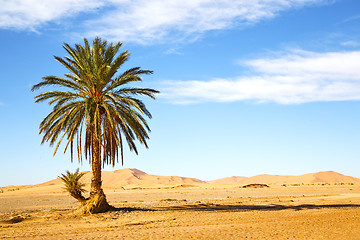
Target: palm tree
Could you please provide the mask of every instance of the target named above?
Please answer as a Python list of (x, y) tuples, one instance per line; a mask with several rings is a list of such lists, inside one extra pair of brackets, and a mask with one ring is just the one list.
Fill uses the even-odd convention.
[(117, 163), (119, 153), (123, 164), (123, 143), (124, 137), (131, 151), (138, 153), (135, 143), (136, 139), (147, 148), (148, 133), (150, 129), (143, 115), (152, 118), (150, 113), (143, 102), (135, 96), (146, 96), (154, 99), (158, 91), (150, 88), (130, 87), (125, 85), (134, 82), (142, 81), (141, 74), (151, 74), (152, 70), (143, 70), (139, 67), (131, 68), (119, 74), (117, 72), (124, 62), (128, 60), (130, 53), (126, 51), (119, 53), (122, 42), (114, 44), (97, 37), (93, 41), (91, 47), (85, 37), (84, 45), (78, 44), (72, 47), (65, 43), (63, 47), (69, 55), (62, 58), (55, 56), (56, 60), (66, 67), (69, 72), (63, 75), (66, 77), (49, 76), (43, 77), (41, 82), (32, 87), (32, 91), (45, 87), (56, 87), (60, 89), (41, 93), (35, 97), (35, 102), (49, 101), (49, 105), (53, 105), (52, 111), (44, 118), (39, 127), (39, 134), (43, 134), (42, 143), (49, 142), (51, 147), (55, 144), (54, 156), (62, 142), (66, 138), (66, 144), (64, 148), (64, 154), (70, 146), (71, 158), (73, 162), (73, 150), (76, 145), (78, 162), (82, 163), (83, 154), (92, 166), (92, 174), (90, 196), (82, 209), (83, 212), (102, 212), (111, 209), (102, 190), (101, 171), (102, 167), (109, 164), (113, 166)]
[(83, 204), (86, 203), (86, 198), (81, 194), (86, 191), (84, 188), (85, 184), (81, 183), (80, 180), (86, 173), (84, 172), (79, 173), (79, 168), (77, 168), (77, 170), (73, 173), (66, 171), (66, 174), (61, 174), (61, 178), (59, 175), (59, 177), (63, 182), (65, 186), (65, 188), (70, 194), (73, 197), (79, 201)]

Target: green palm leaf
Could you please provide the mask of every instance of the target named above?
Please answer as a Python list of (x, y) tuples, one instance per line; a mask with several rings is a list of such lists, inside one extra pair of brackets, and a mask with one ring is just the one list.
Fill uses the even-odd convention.
[[(123, 137), (127, 141), (130, 149), (138, 153), (135, 142), (137, 140), (146, 147), (150, 129), (144, 117), (151, 118), (151, 114), (141, 100), (135, 96), (144, 96), (154, 99), (158, 91), (150, 88), (129, 87), (125, 86), (130, 83), (142, 81), (142, 75), (153, 73), (149, 70), (143, 70), (137, 66), (118, 74), (119, 68), (128, 60), (130, 53), (126, 51), (119, 53), (122, 42), (113, 44), (99, 38), (94, 38), (91, 47), (88, 41), (84, 38), (84, 45), (78, 44), (73, 47), (65, 43), (63, 47), (69, 55), (63, 58), (55, 56), (56, 60), (62, 64), (69, 72), (62, 77), (52, 76), (45, 76), (41, 82), (31, 87), (33, 91), (48, 87), (57, 88), (55, 90), (44, 92), (35, 97), (35, 102), (49, 101), (49, 105), (53, 105), (53, 111), (49, 113), (40, 124), (40, 132), (43, 136), (42, 143), (48, 142), (52, 145), (56, 144), (54, 155), (64, 139), (66, 143), (65, 152), (71, 145), (71, 156), (73, 156), (73, 144), (76, 145), (78, 159), (81, 163), (83, 154), (91, 163), (93, 160), (94, 147), (99, 147), (102, 165), (109, 164), (115, 165), (118, 160), (118, 151), (123, 163)], [(99, 146), (95, 146), (93, 142), (98, 142)]]

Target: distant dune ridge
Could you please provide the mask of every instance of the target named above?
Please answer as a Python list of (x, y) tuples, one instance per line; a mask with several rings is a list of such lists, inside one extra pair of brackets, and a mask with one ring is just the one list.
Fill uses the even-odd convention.
[(224, 184), (237, 183), (245, 180), (246, 178), (247, 180), (247, 177), (237, 176), (233, 176), (231, 177), (227, 177), (215, 180), (209, 181), (207, 182), (209, 183)]
[[(104, 187), (114, 187), (116, 188), (129, 185), (147, 186), (166, 185), (191, 184), (196, 184), (205, 183), (205, 182), (195, 178), (191, 178), (175, 176), (161, 176), (148, 174), (144, 172), (137, 169), (132, 169), (126, 168), (128, 169), (124, 169), (113, 171), (105, 171), (102, 173), (103, 179), (103, 183)], [(87, 174), (85, 177), (89, 178), (86, 181), (90, 182), (91, 174)]]
[[(283, 175), (271, 175), (265, 174), (248, 177), (235, 176), (209, 181), (204, 181), (194, 178), (175, 176), (161, 176), (148, 174), (137, 169), (131, 169), (127, 168), (113, 171), (102, 171), (103, 187), (106, 188), (141, 187), (170, 186), (208, 184), (238, 184), (240, 185), (257, 183), (266, 184), (276, 184), (299, 183), (309, 184), (314, 183), (360, 183), (360, 179), (354, 177), (348, 176), (332, 171), (328, 171), (315, 173), (311, 173), (297, 176)], [(62, 185), (61, 179), (55, 179), (35, 186), (39, 186)], [(83, 182), (89, 187), (91, 180), (91, 173), (87, 171), (83, 178)]]
[[(132, 169), (126, 168), (122, 169), (113, 171), (102, 171), (102, 182), (104, 188), (121, 188), (127, 186), (132, 186), (147, 187), (165, 185), (169, 186), (173, 185), (192, 184), (201, 184), (206, 182), (195, 178), (191, 178), (175, 176), (161, 176), (148, 174), (144, 172), (137, 169)], [(41, 186), (62, 184), (60, 179), (56, 179), (40, 184)], [(91, 181), (91, 172), (87, 172), (81, 180), (88, 185)]]
[(360, 179), (354, 177), (348, 176), (332, 171), (326, 171), (324, 172), (311, 173), (297, 176), (287, 175), (270, 175), (266, 174), (258, 175), (251, 177), (238, 177), (234, 176), (229, 178), (224, 178), (212, 181), (209, 182), (214, 183), (239, 183), (243, 184), (256, 183), (268, 183), (266, 184), (273, 183), (279, 184), (294, 183), (303, 183), (307, 184), (314, 183), (360, 183)]

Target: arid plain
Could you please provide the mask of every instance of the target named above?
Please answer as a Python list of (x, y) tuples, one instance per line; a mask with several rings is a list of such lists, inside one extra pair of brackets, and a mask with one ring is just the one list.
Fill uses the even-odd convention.
[[(233, 177), (207, 182), (192, 178), (150, 175), (136, 169), (124, 169), (111, 172), (103, 172), (103, 180), (104, 190), (110, 203), (117, 208), (115, 211), (92, 215), (76, 216), (72, 212), (79, 204), (63, 190), (61, 181), (57, 179), (39, 185), (23, 186), (9, 186), (0, 188), (0, 239), (360, 239), (360, 179), (342, 175), (335, 172), (324, 172), (293, 176), (259, 175), (251, 178)], [(267, 184), (261, 188), (251, 187), (243, 188), (249, 184)], [(90, 174), (86, 174), (83, 179), (84, 183), (90, 183)]]

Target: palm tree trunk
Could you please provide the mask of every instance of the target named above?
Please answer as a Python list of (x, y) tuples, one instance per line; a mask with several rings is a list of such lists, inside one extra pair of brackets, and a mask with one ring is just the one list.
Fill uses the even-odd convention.
[(81, 194), (83, 193), (70, 193), (70, 195), (80, 202), (82, 205), (86, 204), (87, 199)]
[(84, 214), (91, 213), (96, 213), (105, 212), (111, 210), (112, 206), (107, 203), (106, 197), (102, 189), (101, 170), (101, 158), (100, 141), (95, 137), (92, 142), (93, 146), (92, 147), (92, 176), (91, 183), (90, 196), (82, 206), (77, 210)]
[(94, 195), (102, 192), (102, 187), (101, 189), (102, 184), (101, 175), (101, 157), (100, 146), (100, 142), (95, 136), (93, 139), (92, 148), (92, 176), (91, 183), (90, 198)]

